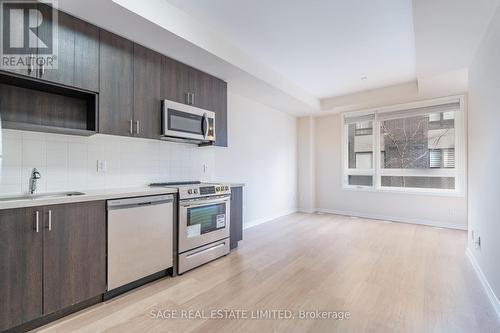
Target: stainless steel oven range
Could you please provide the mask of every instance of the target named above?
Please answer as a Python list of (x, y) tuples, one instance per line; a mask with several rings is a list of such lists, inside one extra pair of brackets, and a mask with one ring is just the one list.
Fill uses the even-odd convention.
[(230, 186), (222, 184), (208, 184), (195, 182), (194, 184), (166, 185), (165, 186), (178, 188), (179, 197), (178, 220), (178, 273), (180, 274), (208, 262), (225, 255), (229, 253), (230, 247), (229, 241), (230, 231), (230, 213), (231, 191)]

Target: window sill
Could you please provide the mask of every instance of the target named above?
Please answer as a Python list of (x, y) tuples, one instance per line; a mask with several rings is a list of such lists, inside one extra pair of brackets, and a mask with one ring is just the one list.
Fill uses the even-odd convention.
[(390, 194), (399, 194), (416, 195), (427, 196), (450, 197), (465, 197), (464, 191), (435, 190), (410, 188), (406, 189), (400, 188), (379, 188), (364, 186), (359, 186), (343, 185), (342, 190), (348, 191), (367, 192), (381, 193)]

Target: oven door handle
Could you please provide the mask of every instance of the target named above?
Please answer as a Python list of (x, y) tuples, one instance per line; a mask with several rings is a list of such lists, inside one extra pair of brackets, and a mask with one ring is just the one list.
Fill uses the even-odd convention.
[(228, 201), (230, 201), (230, 197), (229, 196), (227, 197), (214, 199), (208, 200), (193, 200), (182, 202), (180, 202), (180, 205), (184, 207), (189, 207), (204, 206), (216, 203), (220, 203)]

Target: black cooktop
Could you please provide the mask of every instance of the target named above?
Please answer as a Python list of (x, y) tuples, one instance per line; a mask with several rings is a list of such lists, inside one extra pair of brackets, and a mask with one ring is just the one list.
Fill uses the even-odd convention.
[(201, 184), (201, 181), (181, 181), (177, 182), (170, 182), (156, 183), (152, 183), (148, 186), (153, 187), (166, 187), (173, 186), (186, 185), (190, 185)]

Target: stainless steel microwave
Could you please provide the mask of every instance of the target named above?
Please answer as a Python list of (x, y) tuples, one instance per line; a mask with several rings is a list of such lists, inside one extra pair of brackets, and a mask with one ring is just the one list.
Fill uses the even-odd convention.
[(215, 113), (211, 111), (206, 110), (192, 106), (168, 100), (162, 100), (162, 135), (164, 139), (167, 139), (208, 143), (215, 141)]

